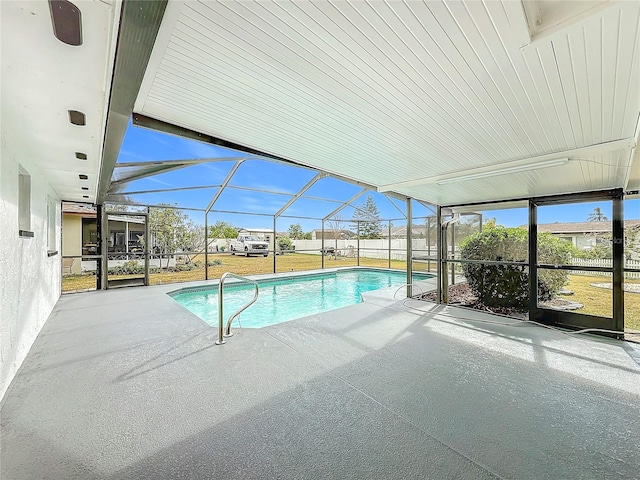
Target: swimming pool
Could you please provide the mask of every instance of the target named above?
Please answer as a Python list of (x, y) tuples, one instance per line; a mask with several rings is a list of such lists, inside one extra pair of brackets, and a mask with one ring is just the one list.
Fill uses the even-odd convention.
[[(317, 274), (300, 275), (270, 279), (258, 280), (259, 294), (258, 301), (240, 315), (240, 325), (245, 328), (258, 328), (359, 303), (362, 301), (361, 293), (394, 286), (400, 286), (406, 283), (406, 272), (372, 269), (347, 269)], [(213, 327), (218, 325), (218, 292), (217, 285), (207, 287), (198, 287), (183, 289), (168, 293), (172, 298)], [(224, 292), (224, 312), (225, 320), (253, 297), (254, 285), (225, 283)], [(413, 273), (414, 281), (419, 281), (433, 277), (429, 274), (421, 274)]]

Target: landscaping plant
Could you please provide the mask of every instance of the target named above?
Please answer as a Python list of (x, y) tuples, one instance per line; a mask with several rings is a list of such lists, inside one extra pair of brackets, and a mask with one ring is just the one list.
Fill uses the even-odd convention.
[[(529, 276), (528, 267), (523, 265), (463, 264), (463, 272), (472, 291), (485, 306), (492, 307), (510, 307), (524, 310), (528, 308), (529, 292)], [(478, 260), (516, 262), (526, 263), (528, 259), (528, 233), (527, 229), (498, 227), (486, 229), (467, 238), (461, 243), (461, 258), (467, 260)], [(540, 233), (538, 237), (538, 262), (556, 265), (568, 263), (571, 257), (571, 244), (550, 234)], [(568, 280), (567, 271), (538, 269), (538, 299), (542, 301), (550, 301)]]

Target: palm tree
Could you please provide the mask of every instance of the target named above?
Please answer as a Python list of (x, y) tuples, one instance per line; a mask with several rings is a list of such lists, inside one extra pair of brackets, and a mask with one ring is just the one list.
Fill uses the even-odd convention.
[(596, 222), (607, 221), (609, 220), (602, 212), (600, 207), (595, 207), (593, 211), (589, 215), (587, 221), (592, 222)]

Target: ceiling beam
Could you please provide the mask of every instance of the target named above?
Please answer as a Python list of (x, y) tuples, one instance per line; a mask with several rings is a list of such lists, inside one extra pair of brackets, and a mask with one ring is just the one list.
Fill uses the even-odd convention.
[(110, 91), (104, 140), (96, 200), (96, 204), (102, 204), (109, 189), (113, 172), (133, 109), (134, 102), (138, 94), (165, 11), (167, 0), (145, 1), (123, 0), (119, 22), (120, 26), (117, 43), (114, 68)]
[(386, 192), (402, 188), (433, 184), (445, 181), (454, 180), (459, 177), (464, 176), (491, 174), (493, 173), (498, 174), (503, 170), (530, 166), (537, 163), (568, 158), (571, 161), (577, 161), (582, 157), (593, 156), (619, 150), (633, 149), (636, 143), (633, 137), (624, 139), (592, 145), (585, 147), (542, 155), (534, 157), (506, 162), (498, 165), (494, 165), (470, 169), (439, 175), (383, 185), (378, 188), (378, 192)]

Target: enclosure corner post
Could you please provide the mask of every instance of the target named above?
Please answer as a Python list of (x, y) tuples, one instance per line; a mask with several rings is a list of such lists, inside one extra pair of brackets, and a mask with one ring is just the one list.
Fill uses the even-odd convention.
[(391, 258), (392, 252), (391, 243), (392, 227), (392, 223), (390, 219), (388, 222), (388, 268), (391, 269)]
[[(621, 192), (613, 198), (612, 226), (613, 246), (612, 244), (613, 264), (613, 312), (614, 330), (624, 332), (624, 292), (623, 288), (624, 280), (624, 229), (623, 194)], [(625, 334), (619, 334), (618, 338), (623, 339)]]
[(208, 252), (209, 248), (208, 235), (208, 213), (209, 212), (205, 211), (204, 224), (204, 234), (205, 246), (204, 250), (205, 266), (205, 280), (209, 280), (208, 269)]
[(325, 244), (324, 240), (325, 234), (325, 222), (323, 218), (321, 226), (321, 268), (324, 269), (325, 267), (325, 248), (324, 250)]
[(406, 258), (406, 267), (407, 287), (406, 292), (407, 298), (412, 297), (412, 239), (412, 200), (408, 197), (406, 206), (407, 212), (407, 235)]
[(103, 258), (104, 254), (103, 250), (103, 246), (105, 243), (103, 236), (103, 226), (102, 217), (103, 205), (97, 205), (96, 225), (97, 231), (97, 252), (100, 256), (96, 262), (96, 289), (99, 290), (103, 289), (103, 278), (106, 273), (103, 268)]
[(534, 320), (534, 313), (537, 309), (537, 302), (538, 290), (537, 286), (538, 282), (538, 273), (537, 266), (538, 262), (537, 249), (537, 206), (533, 200), (529, 200), (529, 243), (528, 247), (529, 251), (529, 302), (528, 306), (529, 310), (529, 318)]
[(150, 255), (149, 229), (150, 217), (150, 207), (147, 207), (146, 215), (145, 220), (144, 235), (145, 241), (144, 256), (145, 260), (144, 273), (144, 285), (146, 286), (150, 285), (149, 271)]
[(442, 304), (443, 302), (443, 291), (442, 287), (443, 281), (442, 248), (443, 235), (442, 234), (442, 209), (438, 204), (436, 212), (436, 228), (437, 226), (436, 235), (436, 265), (437, 287), (437, 303)]
[(276, 253), (277, 245), (277, 216), (274, 215), (273, 220), (273, 274), (277, 273), (277, 261), (276, 257), (277, 257)]

